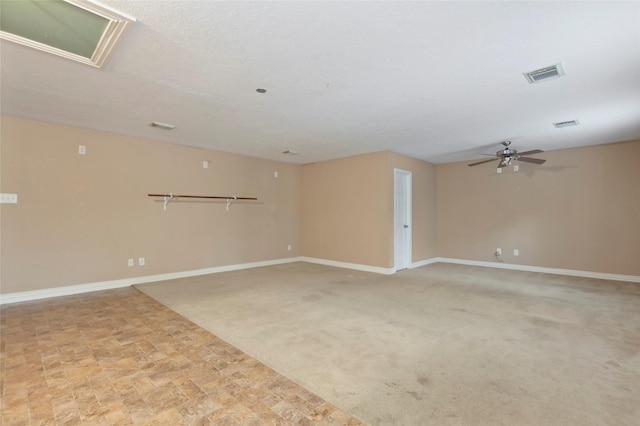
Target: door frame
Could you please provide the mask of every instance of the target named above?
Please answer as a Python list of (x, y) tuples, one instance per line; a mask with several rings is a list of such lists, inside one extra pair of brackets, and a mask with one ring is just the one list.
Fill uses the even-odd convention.
[[(394, 270), (397, 271), (401, 269), (409, 268), (412, 263), (412, 172), (394, 167), (394, 218), (393, 227), (394, 249)], [(404, 259), (404, 265), (399, 265), (398, 258), (399, 251), (397, 233), (398, 226), (400, 225), (399, 221), (407, 225), (409, 230), (406, 235), (405, 248), (406, 259)], [(400, 182), (404, 187), (404, 191), (406, 195), (404, 202), (406, 211), (406, 218), (398, 218), (398, 211), (399, 201), (398, 186)]]

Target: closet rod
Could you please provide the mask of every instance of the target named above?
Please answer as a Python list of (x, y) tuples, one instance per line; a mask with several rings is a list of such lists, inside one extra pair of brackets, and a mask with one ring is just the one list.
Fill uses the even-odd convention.
[(161, 197), (184, 198), (188, 198), (209, 199), (213, 199), (236, 200), (257, 200), (257, 198), (251, 197), (247, 197), (225, 196), (207, 196), (189, 195), (167, 194), (148, 194), (149, 197)]

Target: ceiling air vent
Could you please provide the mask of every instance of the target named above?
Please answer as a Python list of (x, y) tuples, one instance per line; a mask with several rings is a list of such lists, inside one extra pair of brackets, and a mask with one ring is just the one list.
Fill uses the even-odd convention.
[(578, 120), (569, 120), (571, 121), (566, 121), (554, 123), (553, 124), (554, 127), (559, 128), (567, 127), (576, 126), (580, 124)]
[(171, 124), (157, 122), (153, 122), (149, 125), (152, 127), (153, 127), (165, 130), (171, 130), (175, 129), (176, 126)]
[(529, 83), (537, 83), (560, 77), (565, 74), (562, 64), (558, 62), (558, 64), (533, 71), (523, 74)]

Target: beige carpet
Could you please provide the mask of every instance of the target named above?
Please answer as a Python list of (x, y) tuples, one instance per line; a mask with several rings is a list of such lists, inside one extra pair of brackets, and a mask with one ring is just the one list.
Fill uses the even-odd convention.
[(296, 263), (141, 285), (140, 290), (370, 425), (639, 425), (640, 421), (640, 285), (636, 284), (446, 264), (436, 264), (387, 276), (305, 263)]

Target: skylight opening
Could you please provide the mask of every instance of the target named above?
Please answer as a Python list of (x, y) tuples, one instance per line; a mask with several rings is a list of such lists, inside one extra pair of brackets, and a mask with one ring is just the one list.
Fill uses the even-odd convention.
[(51, 0), (47, 1), (24, 0), (3, 2), (0, 17), (0, 38), (99, 68), (103, 66), (111, 55), (129, 27), (134, 23), (135, 19), (104, 6), (96, 4), (89, 0)]

